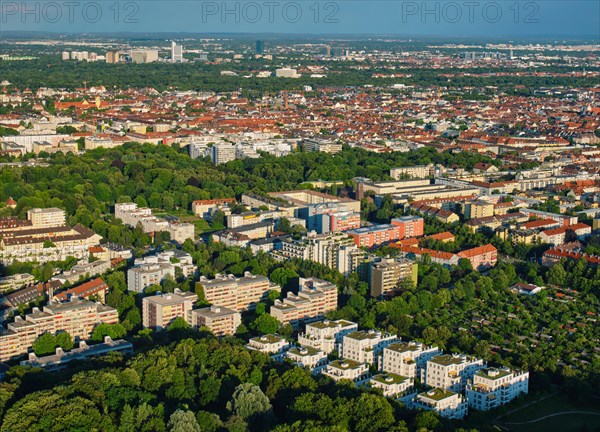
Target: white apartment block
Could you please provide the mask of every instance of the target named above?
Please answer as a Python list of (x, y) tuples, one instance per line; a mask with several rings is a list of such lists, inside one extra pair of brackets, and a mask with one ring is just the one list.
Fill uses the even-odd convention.
[(204, 291), (206, 301), (210, 303), (225, 307), (239, 311), (251, 310), (255, 309), (258, 303), (266, 300), (270, 291), (281, 291), (280, 286), (271, 282), (267, 277), (260, 275), (254, 275), (249, 272), (245, 272), (244, 276), (240, 278), (230, 275), (215, 275), (215, 279), (210, 280), (202, 276), (197, 284), (201, 285)]
[(455, 392), (460, 392), (465, 390), (466, 386), (478, 370), (485, 367), (483, 360), (464, 355), (454, 355), (446, 354), (436, 356), (427, 361), (425, 381), (425, 384), (431, 387), (451, 390)]
[(321, 350), (310, 347), (294, 347), (285, 352), (285, 358), (289, 359), (296, 365), (303, 368), (307, 368), (315, 375), (320, 373), (328, 362), (327, 354)]
[(344, 320), (339, 320), (333, 321), (325, 320), (306, 325), (306, 332), (298, 335), (298, 343), (304, 347), (311, 347), (322, 351), (329, 354), (335, 350), (339, 352), (343, 337), (349, 333), (359, 330), (356, 323)]
[(337, 360), (330, 362), (322, 372), (322, 374), (331, 378), (336, 381), (344, 379), (353, 381), (358, 385), (364, 383), (369, 377), (369, 365), (366, 363), (362, 363), (347, 359), (342, 360)]
[(397, 342), (389, 345), (383, 349), (382, 362), (382, 370), (386, 372), (392, 373), (406, 377), (423, 379), (422, 374), (424, 371), (428, 360), (442, 353), (435, 345), (430, 347), (418, 342)]
[(380, 357), (384, 348), (399, 340), (395, 335), (383, 333), (379, 331), (371, 330), (366, 331), (355, 331), (343, 336), (343, 339), (340, 353), (340, 357), (362, 363), (366, 363), (376, 365), (380, 367), (381, 363)]
[(190, 292), (183, 292), (178, 289), (173, 293), (166, 293), (145, 297), (142, 301), (142, 323), (145, 328), (152, 328), (157, 330), (161, 330), (165, 328), (179, 317), (187, 320), (188, 315), (197, 299), (197, 294)]
[(171, 223), (164, 219), (157, 218), (152, 215), (152, 210), (148, 208), (138, 208), (137, 204), (133, 203), (117, 203), (115, 206), (115, 217), (122, 220), (124, 224), (134, 227), (141, 223), (143, 231), (147, 233), (158, 232), (168, 232), (172, 240), (182, 244), (188, 238), (193, 240), (195, 236), (194, 225), (189, 223)]
[(211, 332), (217, 336), (233, 335), (241, 323), (241, 314), (235, 310), (215, 305), (205, 308), (192, 310), (188, 317), (190, 317), (189, 322), (192, 327), (196, 329), (203, 327), (207, 327)]
[(251, 338), (246, 346), (247, 349), (257, 351), (271, 355), (272, 358), (277, 361), (281, 361), (285, 352), (290, 348), (290, 344), (284, 337), (273, 334), (267, 334), (262, 336)]
[(408, 404), (410, 408), (417, 409), (421, 409), (435, 411), (442, 417), (450, 419), (462, 419), (467, 415), (468, 409), (468, 405), (465, 399), (461, 394), (450, 391), (437, 388), (418, 394), (411, 403)]
[(65, 211), (57, 208), (35, 208), (27, 211), (27, 219), (32, 222), (32, 227), (36, 229), (41, 228), (60, 227), (66, 225)]
[(212, 147), (208, 149), (212, 162), (217, 165), (231, 161), (236, 159), (235, 145), (228, 143), (222, 142), (224, 143), (215, 143)]
[(491, 368), (479, 369), (474, 375), (472, 381), (467, 385), (466, 392), (466, 397), (470, 407), (478, 410), (485, 411), (507, 404), (520, 395), (528, 393), (529, 377), (529, 372), (515, 371), (507, 367), (499, 368)]
[(414, 387), (414, 378), (399, 375), (392, 373), (384, 373), (373, 376), (368, 382), (371, 387), (381, 389), (384, 396), (396, 398), (405, 394)]
[(296, 329), (301, 321), (309, 323), (322, 320), (326, 313), (337, 309), (338, 299), (338, 293), (337, 286), (327, 281), (315, 278), (300, 278), (299, 283), (299, 291), (297, 295), (290, 291), (284, 300), (276, 300), (274, 304), (270, 309), (270, 314), (277, 319), (283, 324), (291, 323)]
[(139, 293), (149, 286), (156, 284), (160, 284), (165, 278), (169, 277), (176, 278), (176, 268), (180, 269), (183, 276), (187, 277), (196, 273), (197, 268), (192, 262), (192, 257), (183, 251), (164, 251), (157, 255), (145, 257), (141, 259), (136, 259), (134, 266), (127, 271), (127, 278), (128, 290)]

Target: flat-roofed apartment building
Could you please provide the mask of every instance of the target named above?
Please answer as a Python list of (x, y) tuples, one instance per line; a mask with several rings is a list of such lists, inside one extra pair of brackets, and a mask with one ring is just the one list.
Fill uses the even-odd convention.
[(276, 360), (280, 360), (283, 359), (283, 354), (290, 348), (290, 344), (284, 337), (274, 334), (268, 334), (252, 338), (251, 338), (246, 346), (247, 349), (261, 352), (269, 355)]
[(326, 365), (328, 360), (326, 353), (321, 350), (308, 346), (306, 347), (294, 347), (288, 350), (285, 354), (285, 358), (289, 359), (296, 365), (300, 367), (307, 368), (315, 375), (321, 372)]
[(18, 315), (13, 322), (7, 324), (6, 328), (0, 326), (0, 362), (25, 354), (39, 336), (46, 332), (54, 334), (65, 330), (75, 339), (85, 340), (90, 338), (94, 328), (100, 323), (113, 324), (118, 323), (118, 312), (114, 308), (86, 300), (77, 299), (66, 303), (50, 303), (41, 310), (36, 307), (23, 319)]
[(219, 336), (233, 335), (241, 323), (241, 314), (235, 310), (228, 308), (214, 305), (209, 307), (192, 310), (190, 314), (190, 325), (194, 328), (205, 327), (209, 328), (212, 333)]
[(431, 164), (426, 165), (419, 165), (415, 166), (394, 168), (390, 169), (390, 177), (396, 180), (408, 179), (412, 178), (417, 179), (422, 179), (431, 177), (435, 175), (435, 165)]
[(243, 277), (237, 278), (232, 275), (223, 275), (217, 274), (214, 279), (210, 280), (202, 276), (197, 284), (201, 285), (204, 291), (205, 299), (210, 303), (232, 309), (238, 311), (253, 310), (260, 301), (266, 301), (269, 291), (281, 291), (280, 286), (271, 282), (267, 277), (260, 275), (254, 275), (246, 271)]
[(325, 320), (312, 323), (306, 325), (306, 329), (304, 333), (298, 335), (298, 343), (304, 347), (311, 347), (322, 351), (329, 355), (335, 350), (339, 351), (344, 336), (358, 329), (358, 324), (350, 321), (342, 320), (333, 321)]
[(353, 360), (362, 363), (367, 363), (379, 366), (381, 365), (380, 357), (384, 348), (398, 340), (397, 336), (372, 330), (366, 331), (355, 331), (345, 335), (343, 338), (340, 356), (345, 359)]
[(140, 223), (144, 232), (148, 233), (161, 231), (168, 232), (173, 240), (179, 243), (183, 243), (188, 238), (193, 240), (195, 236), (194, 225), (189, 223), (171, 222), (164, 219), (158, 218), (152, 215), (152, 210), (148, 208), (138, 208), (137, 204), (133, 203), (117, 203), (115, 206), (115, 217), (122, 220), (124, 224), (135, 227)]
[(34, 228), (44, 228), (64, 226), (66, 223), (65, 211), (58, 208), (35, 208), (27, 211), (27, 219), (31, 221)]
[(466, 399), (459, 393), (437, 388), (435, 388), (419, 394), (412, 401), (407, 404), (410, 408), (428, 410), (437, 412), (442, 417), (452, 419), (461, 419), (467, 415), (468, 409), (468, 405)]
[(197, 294), (190, 292), (183, 292), (176, 288), (174, 293), (164, 293), (152, 296), (145, 297), (142, 301), (142, 322), (144, 327), (159, 330), (166, 328), (178, 317), (184, 318), (188, 321), (187, 317), (197, 299)]
[(274, 305), (270, 309), (270, 314), (284, 324), (290, 323), (292, 326), (297, 327), (301, 321), (309, 323), (321, 320), (326, 313), (337, 309), (338, 299), (338, 291), (337, 286), (327, 281), (315, 278), (300, 278), (298, 295), (290, 292), (284, 300), (276, 300)]
[(354, 200), (347, 198), (343, 198), (323, 193), (310, 190), (291, 190), (293, 191), (274, 192), (267, 194), (273, 198), (278, 199), (288, 204), (297, 206), (297, 208), (306, 207), (319, 204), (330, 203), (344, 204), (347, 210), (358, 212), (360, 212), (360, 201)]
[(432, 358), (442, 353), (437, 346), (427, 346), (420, 342), (396, 342), (387, 346), (383, 349), (382, 360), (382, 370), (388, 372), (407, 377), (423, 379), (423, 374), (428, 361)]
[(399, 292), (400, 285), (403, 280), (410, 280), (416, 287), (418, 274), (418, 264), (414, 261), (408, 259), (398, 258), (383, 258), (378, 261), (375, 261), (370, 264), (370, 284), (371, 296), (376, 297), (393, 295)]
[(464, 355), (454, 355), (446, 354), (436, 356), (427, 361), (425, 380), (425, 384), (432, 387), (451, 390), (457, 392), (464, 391), (468, 383), (479, 369), (483, 369), (486, 366), (483, 360)]
[(331, 378), (336, 381), (339, 381), (343, 379), (351, 380), (358, 384), (367, 380), (369, 376), (369, 365), (366, 363), (362, 363), (348, 359), (343, 359), (341, 360), (335, 360), (329, 363), (322, 372), (322, 374)]
[(381, 389), (385, 397), (398, 397), (404, 394), (414, 387), (414, 378), (413, 378), (392, 373), (384, 373), (373, 376), (367, 383), (373, 388)]
[(371, 192), (380, 199), (386, 195), (390, 195), (396, 204), (403, 204), (412, 201), (422, 201), (426, 200), (479, 195), (480, 191), (479, 188), (466, 185), (458, 185), (446, 184), (440, 179), (423, 179), (399, 181), (377, 182), (366, 181), (357, 183), (357, 199), (362, 199), (367, 192)]
[(485, 411), (499, 407), (508, 403), (520, 395), (528, 393), (529, 376), (529, 372), (516, 371), (506, 367), (498, 368), (491, 367), (478, 370), (474, 375), (472, 381), (466, 386), (466, 395), (469, 406), (478, 410)]

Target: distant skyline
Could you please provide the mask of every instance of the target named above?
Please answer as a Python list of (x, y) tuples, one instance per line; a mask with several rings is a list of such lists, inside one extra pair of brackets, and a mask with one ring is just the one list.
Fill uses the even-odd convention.
[(181, 1), (146, 0), (113, 2), (114, 1), (74, 1), (2, 1), (0, 31), (39, 31), (75, 33), (84, 32), (158, 32), (221, 33), (338, 34), (385, 35), (457, 37), (585, 38), (600, 42), (600, 2), (593, 0), (543, 0), (531, 2), (506, 0), (494, 1), (443, 1), (366, 0), (314, 1), (310, 0), (288, 1)]

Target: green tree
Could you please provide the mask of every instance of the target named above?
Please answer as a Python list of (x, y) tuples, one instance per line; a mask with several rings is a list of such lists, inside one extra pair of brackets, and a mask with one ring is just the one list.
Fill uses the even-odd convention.
[(54, 354), (57, 343), (56, 337), (50, 333), (46, 332), (41, 335), (32, 345), (34, 352), (37, 356), (41, 356), (45, 355)]
[(65, 351), (69, 351), (74, 347), (74, 343), (73, 339), (69, 333), (67, 332), (59, 332), (56, 336), (56, 344), (60, 347)]
[(169, 418), (168, 427), (170, 432), (201, 432), (203, 431), (197, 421), (192, 411), (184, 411), (179, 409), (174, 412)]
[(227, 409), (235, 415), (247, 420), (254, 420), (257, 418), (263, 417), (272, 411), (272, 407), (268, 398), (257, 385), (246, 383), (242, 383), (236, 387), (231, 400), (227, 404)]
[(263, 314), (259, 316), (254, 320), (250, 324), (250, 329), (260, 334), (269, 334), (276, 333), (280, 326), (280, 322), (275, 318), (268, 314)]

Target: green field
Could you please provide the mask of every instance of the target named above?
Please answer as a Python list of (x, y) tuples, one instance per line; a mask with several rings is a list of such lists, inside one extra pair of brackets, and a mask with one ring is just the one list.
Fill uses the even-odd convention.
[(497, 423), (507, 430), (514, 432), (522, 432), (543, 431), (547, 432), (592, 431), (600, 430), (600, 401), (583, 404), (571, 401), (565, 395), (555, 395), (519, 409), (498, 419)]

